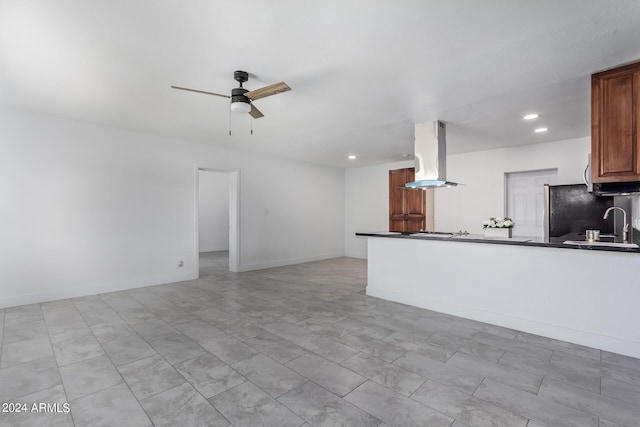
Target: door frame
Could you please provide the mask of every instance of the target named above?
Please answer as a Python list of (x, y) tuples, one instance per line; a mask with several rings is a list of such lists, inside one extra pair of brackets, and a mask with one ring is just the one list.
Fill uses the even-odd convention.
[(229, 179), (229, 187), (228, 191), (229, 205), (229, 271), (234, 272), (239, 272), (241, 263), (240, 260), (240, 169), (223, 169), (204, 166), (196, 164), (194, 184), (195, 190), (195, 255), (194, 263), (197, 277), (200, 278), (199, 265), (199, 176), (200, 171), (219, 172), (226, 173)]
[[(558, 168), (557, 167), (553, 168), (546, 168), (538, 169), (522, 170), (506, 172), (504, 174), (504, 201), (504, 216), (510, 216), (513, 214), (509, 212), (509, 199), (510, 195), (509, 188), (509, 177), (515, 174), (536, 173), (542, 172), (546, 172), (550, 174), (555, 173), (556, 180), (552, 183), (547, 183), (554, 185), (557, 183), (558, 172)], [(543, 231), (542, 235), (544, 235), (544, 225), (543, 227)], [(544, 218), (544, 211), (543, 216)]]
[[(421, 208), (424, 214), (417, 216), (421, 217), (424, 224), (421, 229), (433, 231), (434, 226), (433, 209), (433, 189), (410, 189), (403, 187), (392, 187), (392, 175), (400, 171), (404, 176), (404, 183), (411, 182), (415, 173), (415, 167), (411, 166), (406, 168), (388, 169), (388, 187), (387, 201), (388, 209), (388, 230), (391, 231), (392, 227), (392, 192), (401, 190), (404, 216), (402, 220), (404, 225), (402, 231), (406, 231), (407, 220), (416, 219), (407, 210), (407, 198), (416, 194), (420, 195), (422, 200), (422, 204)], [(398, 217), (395, 221), (401, 221)], [(405, 176), (409, 173), (409, 177)]]

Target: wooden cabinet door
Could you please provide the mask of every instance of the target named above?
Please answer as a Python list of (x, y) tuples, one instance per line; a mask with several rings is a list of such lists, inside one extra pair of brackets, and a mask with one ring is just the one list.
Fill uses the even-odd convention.
[(640, 136), (638, 132), (638, 125), (640, 121), (640, 62), (626, 66), (592, 75), (592, 181), (598, 183), (640, 181)]
[(405, 205), (405, 194), (404, 185), (407, 181), (407, 169), (389, 170), (389, 231), (409, 231), (405, 229), (406, 218)]
[[(405, 225), (405, 231), (418, 231), (426, 229), (425, 224), (426, 209), (425, 202), (425, 190), (419, 189), (409, 189), (405, 188), (405, 210), (407, 215)], [(411, 182), (415, 180), (415, 175), (414, 168), (411, 168), (407, 175), (408, 182)]]
[(408, 182), (414, 181), (415, 173), (415, 168), (405, 168), (407, 169), (389, 170), (389, 231), (409, 232), (423, 230), (425, 229), (426, 207), (424, 190), (407, 189), (404, 185)]

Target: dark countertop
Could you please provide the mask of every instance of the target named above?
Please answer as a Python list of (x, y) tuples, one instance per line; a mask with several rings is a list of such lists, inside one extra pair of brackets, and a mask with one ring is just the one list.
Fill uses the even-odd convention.
[[(452, 242), (460, 242), (525, 246), (542, 247), (548, 247), (566, 249), (593, 250), (600, 251), (635, 253), (640, 253), (640, 248), (634, 247), (601, 246), (597, 243), (591, 244), (584, 242), (580, 244), (565, 244), (564, 241), (584, 241), (584, 235), (572, 234), (568, 234), (561, 237), (552, 237), (548, 238), (534, 237), (492, 238), (486, 238), (482, 235), (475, 234), (463, 235), (455, 233), (448, 233), (451, 235), (432, 233), (412, 233), (386, 232), (357, 232), (355, 236), (373, 237), (396, 238), (416, 240), (432, 240)], [(640, 232), (634, 228), (632, 236), (640, 236)], [(615, 240), (602, 238), (602, 243), (607, 242), (612, 242)], [(634, 239), (634, 243), (638, 244), (638, 239)]]

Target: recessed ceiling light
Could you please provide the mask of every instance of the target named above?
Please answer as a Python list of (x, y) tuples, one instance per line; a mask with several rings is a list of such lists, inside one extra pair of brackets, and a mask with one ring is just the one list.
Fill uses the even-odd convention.
[(537, 133), (542, 133), (547, 131), (549, 129), (545, 127), (540, 127), (542, 128), (537, 128), (533, 131)]
[(356, 158), (356, 156), (354, 155), (350, 155), (349, 154), (348, 159), (353, 160), (357, 159)]
[(523, 117), (524, 120), (532, 120), (538, 118), (539, 116), (539, 115), (534, 113), (532, 114), (528, 114), (524, 116)]

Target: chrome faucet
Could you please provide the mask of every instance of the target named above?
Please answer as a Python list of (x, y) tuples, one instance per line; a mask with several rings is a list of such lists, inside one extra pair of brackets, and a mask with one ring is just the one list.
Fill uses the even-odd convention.
[(615, 209), (619, 210), (623, 212), (623, 232), (622, 230), (623, 243), (628, 243), (628, 231), (629, 225), (627, 222), (627, 216), (626, 212), (623, 208), (615, 206), (612, 206), (607, 209), (604, 214), (603, 219), (607, 219), (610, 212), (610, 211)]

